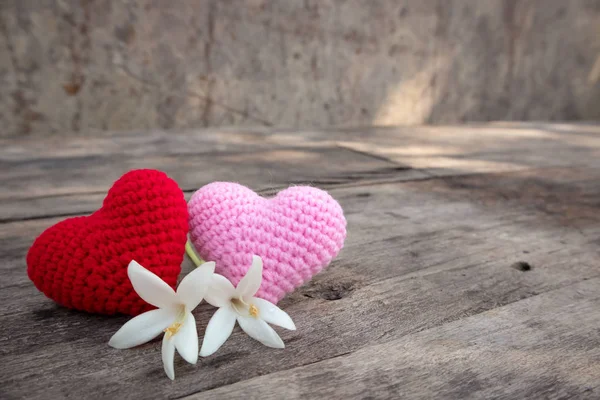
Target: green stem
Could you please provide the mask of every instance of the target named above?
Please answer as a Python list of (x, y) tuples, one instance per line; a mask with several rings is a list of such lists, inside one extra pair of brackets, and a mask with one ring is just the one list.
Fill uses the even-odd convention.
[(189, 239), (186, 243), (185, 247), (186, 253), (195, 265), (197, 267), (198, 267), (205, 262), (202, 259), (198, 257), (193, 248)]

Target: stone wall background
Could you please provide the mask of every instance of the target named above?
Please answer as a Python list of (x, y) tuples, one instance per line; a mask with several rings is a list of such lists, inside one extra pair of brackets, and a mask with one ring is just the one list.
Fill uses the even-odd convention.
[(0, 0), (0, 136), (61, 133), (75, 130), (97, 135), (99, 130), (119, 130), (237, 125), (266, 125), (280, 127), (319, 127), (335, 125), (410, 124), (497, 120), (600, 120), (600, 0), (144, 0)]

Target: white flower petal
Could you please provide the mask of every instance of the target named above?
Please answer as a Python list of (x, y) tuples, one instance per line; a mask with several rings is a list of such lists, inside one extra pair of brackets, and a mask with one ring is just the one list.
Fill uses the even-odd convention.
[(200, 352), (200, 356), (205, 357), (209, 356), (218, 350), (231, 334), (236, 320), (236, 314), (228, 307), (224, 308), (219, 308), (211, 318), (206, 329), (205, 334)]
[(175, 306), (177, 303), (177, 298), (174, 291), (169, 285), (156, 275), (142, 266), (132, 259), (128, 267), (128, 275), (133, 287), (139, 296), (146, 302), (159, 308), (167, 308)]
[(113, 347), (119, 349), (124, 349), (133, 347), (148, 342), (157, 336), (165, 329), (175, 321), (176, 317), (175, 313), (170, 309), (155, 309), (137, 316), (126, 323), (112, 336), (108, 344)]
[(259, 298), (252, 298), (250, 303), (255, 305), (259, 310), (259, 318), (263, 319), (266, 322), (278, 326), (282, 327), (289, 330), (296, 330), (296, 326), (288, 314), (275, 305), (266, 300)]
[(245, 300), (249, 300), (253, 296), (254, 296), (259, 289), (262, 281), (262, 277), (263, 265), (262, 259), (258, 256), (254, 255), (252, 259), (252, 263), (245, 275), (239, 282), (236, 289), (236, 293), (240, 296)]
[(174, 369), (174, 364), (175, 346), (173, 342), (172, 338), (166, 337), (169, 335), (164, 335), (162, 343), (162, 359), (165, 372), (170, 379), (174, 380), (175, 376)]
[(276, 348), (284, 348), (285, 346), (283, 342), (276, 332), (264, 321), (262, 319), (258, 318), (242, 316), (238, 316), (237, 320), (241, 327), (249, 336), (265, 345), (266, 346)]
[(221, 275), (217, 274), (213, 274), (211, 283), (205, 295), (205, 300), (210, 304), (216, 307), (229, 307), (230, 299), (235, 296), (235, 288), (228, 279)]
[(211, 279), (215, 268), (215, 262), (207, 262), (196, 268), (182, 279), (177, 289), (177, 295), (180, 301), (184, 303), (189, 311), (194, 310), (200, 303), (204, 297), (207, 289), (211, 283)]
[(196, 364), (198, 357), (198, 336), (195, 318), (190, 312), (187, 312), (185, 319), (179, 331), (172, 337), (176, 350), (182, 357), (186, 361), (191, 364)]

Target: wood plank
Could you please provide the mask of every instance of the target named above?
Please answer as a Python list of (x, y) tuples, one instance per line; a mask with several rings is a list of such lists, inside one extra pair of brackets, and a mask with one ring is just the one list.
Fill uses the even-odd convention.
[(416, 168), (426, 168), (442, 176), (480, 172), (497, 172), (523, 169), (528, 167), (589, 165), (582, 161), (587, 158), (587, 163), (596, 161), (600, 144), (600, 125), (596, 123), (571, 123), (567, 124), (522, 122), (499, 122), (495, 123), (470, 124), (455, 126), (418, 126), (339, 128), (324, 131), (303, 131), (294, 135), (289, 132), (272, 130), (266, 132), (268, 143), (294, 144), (292, 137), (296, 137), (296, 142), (311, 142), (331, 145), (333, 144), (372, 154)]
[(268, 133), (264, 129), (254, 130), (247, 128), (214, 128), (195, 130), (171, 130), (167, 132), (159, 130), (143, 131), (103, 131), (96, 135), (72, 133), (58, 136), (45, 136), (37, 137), (25, 136), (17, 138), (0, 138), (0, 161), (21, 161), (29, 159), (46, 158), (60, 159), (65, 158), (105, 155), (139, 155), (176, 154), (197, 155), (215, 152), (239, 152), (277, 147), (283, 147), (278, 143), (269, 144)]
[(468, 146), (464, 150), (458, 149), (462, 153), (496, 149), (502, 142), (504, 147), (518, 148), (517, 141), (532, 137), (542, 141), (546, 138), (556, 138), (562, 142), (581, 141), (581, 137), (598, 138), (600, 128), (598, 123), (577, 123), (494, 122), (490, 123), (474, 123), (451, 126), (386, 126), (340, 127), (315, 130), (304, 130), (261, 127), (257, 128), (240, 127), (230, 128), (226, 127), (182, 130), (104, 131), (100, 134), (78, 133), (71, 132), (60, 136), (50, 136), (7, 138), (0, 138), (0, 161), (14, 161), (37, 158), (63, 158), (93, 155), (115, 155), (172, 154), (203, 154), (218, 151), (228, 152), (253, 150), (274, 147), (315, 147), (330, 146), (343, 141), (386, 143), (396, 146), (439, 142), (440, 146), (446, 146), (449, 154), (456, 154), (458, 144)]
[(400, 398), (423, 399), (439, 398), (450, 399), (597, 399), (600, 391), (600, 349), (598, 335), (600, 323), (600, 279), (593, 279), (566, 287), (471, 317), (381, 344), (369, 346), (355, 352), (310, 365), (274, 373), (186, 397), (187, 400), (214, 399), (226, 398), (231, 399), (308, 399), (317, 398), (340, 399), (379, 399)]
[(435, 176), (449, 176), (462, 174), (515, 171), (535, 167), (582, 166), (600, 167), (600, 125), (571, 126), (564, 127), (539, 124), (519, 124), (509, 128), (500, 124), (488, 124), (480, 126), (432, 127), (420, 127), (416, 132), (408, 128), (383, 129), (370, 131), (368, 140), (358, 140), (356, 134), (348, 140), (339, 134), (335, 139), (338, 145), (358, 151), (376, 155), (418, 169), (424, 169)]
[(0, 176), (0, 183), (5, 190), (0, 194), (0, 222), (43, 217), (91, 212), (99, 207), (104, 196), (114, 181), (130, 169), (149, 168), (161, 170), (177, 181), (182, 189), (190, 192), (212, 181), (235, 181), (258, 190), (269, 190), (295, 184), (329, 185), (336, 184), (352, 184), (363, 181), (371, 182), (404, 180), (427, 177), (426, 173), (401, 167), (396, 164), (345, 149), (333, 147), (329, 148), (286, 148), (236, 153), (214, 153), (196, 156), (183, 156), (178, 154), (133, 157), (109, 156), (76, 157), (57, 159), (33, 159), (15, 162), (2, 162), (3, 172)]
[(97, 208), (101, 196), (122, 173), (134, 168), (151, 168), (162, 169), (178, 181), (184, 190), (191, 191), (202, 185), (215, 180), (238, 181), (261, 191), (299, 183), (310, 183), (326, 187), (342, 184), (423, 179), (428, 177), (524, 170), (529, 168), (563, 166), (600, 167), (600, 127), (595, 125), (485, 124), (459, 127), (415, 127), (373, 128), (294, 132), (282, 130), (204, 130), (167, 133), (157, 131), (144, 134), (140, 132), (119, 133), (100, 137), (83, 137), (26, 139), (0, 141), (0, 164), (3, 172), (0, 176), (0, 184), (4, 189), (0, 195), (0, 222), (89, 212)]
[(261, 188), (303, 182), (319, 182), (321, 177), (326, 182), (352, 179), (352, 174), (371, 171), (396, 168), (397, 164), (380, 160), (370, 156), (335, 147), (321, 147), (319, 148), (281, 148), (247, 152), (221, 153), (217, 152), (198, 156), (173, 153), (163, 153), (155, 155), (101, 155), (58, 158), (40, 158), (1, 162), (3, 174), (0, 177), (4, 189), (0, 198), (15, 200), (32, 196), (46, 196), (62, 194), (105, 192), (107, 188), (120, 176), (131, 169), (148, 168), (163, 170), (179, 183), (183, 190), (193, 190), (201, 185), (215, 180), (240, 181)]
[[(9, 395), (42, 398), (55, 395), (83, 396), (91, 391), (105, 397), (179, 397), (266, 374), (318, 362), (353, 352), (365, 347), (390, 342), (414, 333), (597, 276), (599, 214), (591, 212), (599, 206), (592, 199), (598, 189), (593, 179), (586, 179), (586, 170), (566, 168), (484, 176), (473, 176), (339, 188), (330, 191), (345, 207), (350, 233), (346, 247), (334, 264), (310, 284), (283, 300), (281, 306), (293, 316), (300, 330), (281, 333), (288, 346), (284, 352), (263, 348), (237, 331), (219, 353), (203, 360), (195, 367), (177, 361), (177, 383), (165, 386), (160, 357), (159, 343), (154, 342), (134, 350), (118, 351), (107, 348), (106, 341), (126, 319), (90, 316), (56, 307), (35, 290), (27, 280), (23, 258), (28, 244), (51, 220), (38, 220), (0, 225), (0, 238), (6, 247), (0, 267), (7, 283), (0, 292), (0, 319), (0, 385)], [(200, 330), (205, 326), (213, 310), (203, 306), (196, 314)], [(520, 259), (532, 263), (534, 269), (525, 273), (509, 266)], [(512, 196), (531, 184), (533, 179), (539, 184), (528, 195)], [(582, 220), (566, 218), (575, 208), (581, 210)], [(541, 203), (548, 204), (552, 213), (537, 207)]]

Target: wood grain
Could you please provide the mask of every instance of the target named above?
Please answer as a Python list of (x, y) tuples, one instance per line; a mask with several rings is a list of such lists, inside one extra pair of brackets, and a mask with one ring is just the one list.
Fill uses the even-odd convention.
[(434, 176), (450, 176), (525, 170), (531, 168), (562, 166), (600, 167), (600, 129), (595, 125), (561, 125), (521, 123), (446, 127), (413, 127), (349, 129), (323, 132), (315, 131), (296, 132), (281, 130), (240, 130), (194, 131), (166, 133), (157, 131), (146, 134), (142, 132), (121, 133), (93, 138), (75, 137), (67, 141), (54, 137), (34, 139), (0, 140), (0, 184), (4, 189), (0, 194), (0, 222), (59, 215), (64, 216), (89, 213), (99, 206), (107, 188), (123, 173), (133, 168), (154, 168), (163, 170), (179, 182), (183, 190), (192, 191), (211, 181), (234, 180), (260, 190), (271, 190), (293, 184), (307, 183), (328, 188), (336, 185), (422, 179)]
[[(591, 141), (576, 145), (565, 140), (565, 151), (554, 154), (555, 162), (508, 170), (434, 175), (417, 167), (408, 169), (397, 160), (338, 146), (342, 142), (382, 143), (411, 137), (406, 129), (373, 129), (371, 140), (366, 129), (298, 133), (296, 138), (285, 132), (267, 131), (246, 135), (244, 145), (228, 142), (225, 136), (207, 134), (207, 152), (197, 159), (180, 162), (167, 149), (183, 150), (184, 139), (152, 134), (149, 140), (170, 143), (162, 148), (145, 145), (137, 133), (112, 135), (114, 146), (107, 141), (91, 140), (99, 149), (94, 162), (85, 158), (86, 139), (65, 140), (61, 151), (44, 156), (38, 142), (17, 141), (0, 151), (1, 159), (12, 167), (1, 172), (0, 181), (12, 183), (15, 193), (2, 196), (3, 220), (0, 224), (0, 321), (0, 398), (179, 398), (188, 396), (270, 398), (370, 398), (594, 398), (598, 390), (598, 301), (600, 245), (600, 170), (592, 159), (596, 128), (573, 126), (574, 142), (588, 136)], [(94, 316), (59, 308), (37, 291), (26, 277), (25, 255), (36, 235), (68, 214), (87, 214), (99, 206), (113, 173), (108, 164), (96, 172), (86, 167), (113, 160), (115, 168), (126, 168), (128, 162), (118, 160), (118, 150), (131, 140), (147, 154), (147, 159), (181, 177), (190, 188), (212, 180), (215, 171), (231, 178), (237, 171), (241, 180), (267, 195), (301, 176), (328, 190), (342, 204), (349, 224), (345, 249), (326, 271), (279, 303), (300, 327), (296, 332), (280, 332), (287, 346), (283, 351), (264, 348), (237, 330), (217, 354), (199, 361), (195, 367), (176, 359), (176, 382), (165, 379), (160, 360), (160, 344), (156, 341), (125, 352), (109, 348), (106, 341), (128, 318)], [(469, 158), (469, 146), (489, 146), (472, 132), (484, 134), (486, 127), (469, 127), (463, 137), (458, 129), (452, 133)], [(504, 127), (507, 137), (489, 139), (513, 143), (500, 152), (509, 160), (511, 150), (520, 147), (512, 128)], [(199, 329), (202, 333), (214, 309), (204, 304), (195, 312)], [(215, 165), (185, 177), (186, 165)], [(190, 141), (202, 145), (202, 133), (189, 132)], [(436, 142), (436, 134), (425, 138), (416, 136), (411, 140)], [(19, 146), (23, 162), (9, 155)], [(274, 181), (260, 174), (260, 170), (274, 171)], [(516, 262), (527, 262), (530, 270), (513, 268)], [(414, 135), (423, 135), (429, 128), (415, 128)], [(570, 131), (563, 126), (554, 129), (568, 136)], [(440, 148), (448, 144), (440, 133)], [(571, 149), (580, 146), (577, 160)], [(143, 163), (132, 152), (133, 163)], [(228, 172), (236, 162), (243, 167)]]
[(356, 398), (388, 399), (395, 398), (427, 399), (436, 398), (467, 399), (564, 399), (568, 398), (597, 399), (600, 388), (600, 340), (598, 336), (600, 297), (600, 279), (593, 279), (444, 325), (381, 344), (367, 346), (358, 351), (309, 365), (259, 377), (221, 388), (189, 396), (187, 400), (214, 399), (261, 399)]
[(199, 154), (167, 153), (159, 154), (110, 154), (87, 156), (66, 156), (62, 158), (29, 158), (1, 162), (3, 170), (0, 181), (4, 189), (0, 195), (0, 222), (61, 215), (71, 215), (89, 213), (98, 208), (108, 188), (124, 173), (132, 169), (149, 168), (162, 170), (178, 182), (183, 190), (190, 192), (212, 181), (235, 181), (262, 191), (280, 188), (293, 184), (308, 184), (322, 186), (341, 184), (352, 184), (357, 181), (371, 182), (414, 179), (428, 177), (425, 173), (368, 155), (333, 146), (317, 147), (285, 147), (274, 149), (256, 149), (251, 151), (215, 152)]

